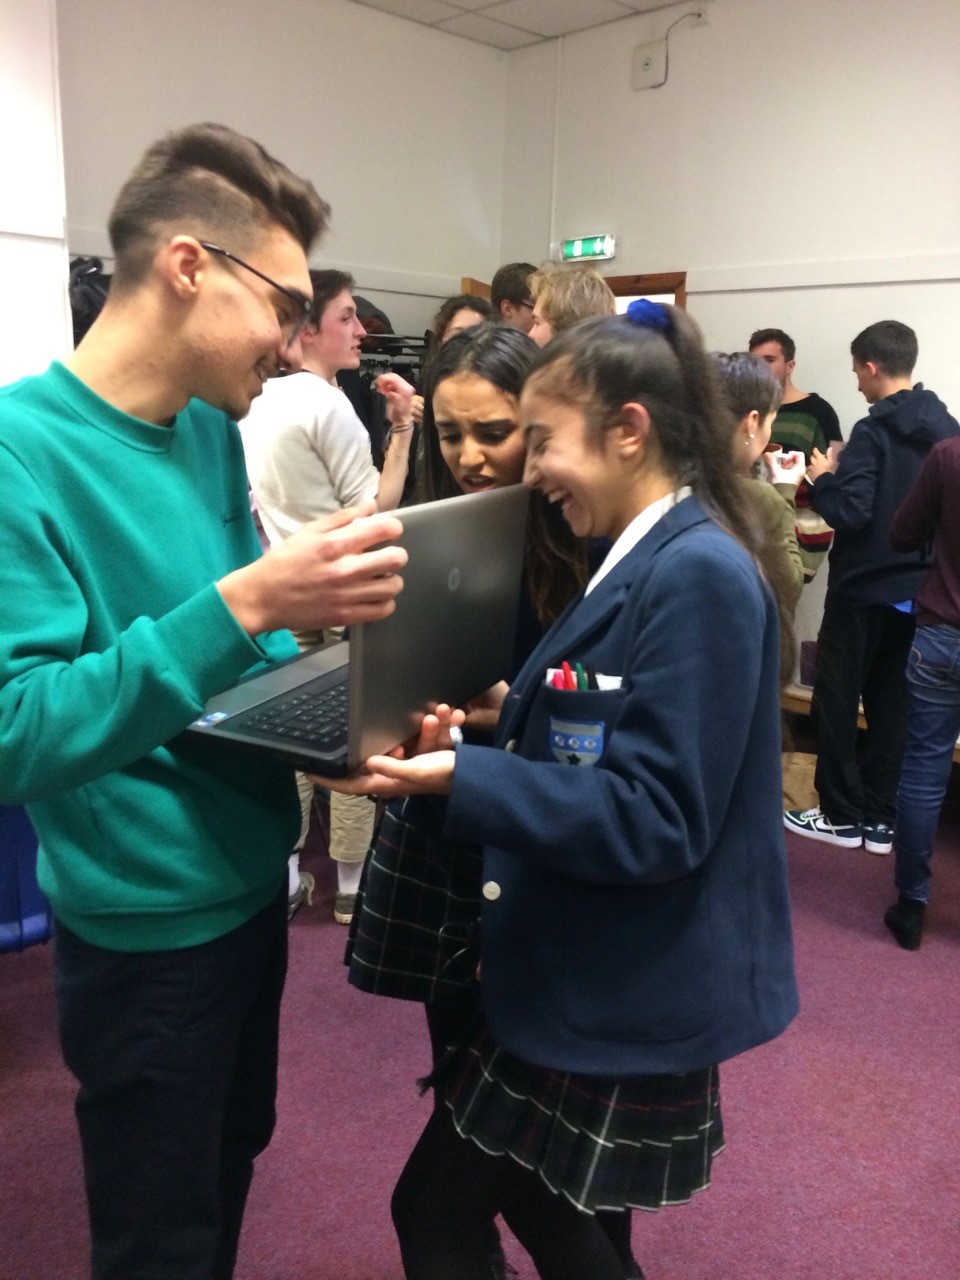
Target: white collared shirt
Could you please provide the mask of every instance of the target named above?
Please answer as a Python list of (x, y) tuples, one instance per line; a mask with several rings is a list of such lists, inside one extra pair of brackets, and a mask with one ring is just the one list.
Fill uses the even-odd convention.
[(584, 595), (589, 595), (602, 579), (625, 557), (668, 511), (692, 493), (691, 486), (684, 486), (679, 489), (652, 503), (635, 517), (616, 540), (599, 568), (588, 583)]

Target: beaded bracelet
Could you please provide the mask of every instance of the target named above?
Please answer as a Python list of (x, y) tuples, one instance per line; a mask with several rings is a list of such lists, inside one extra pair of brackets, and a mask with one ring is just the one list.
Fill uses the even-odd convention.
[(403, 434), (413, 430), (414, 424), (412, 421), (402, 426), (395, 426), (391, 425), (385, 437), (385, 445), (387, 447), (395, 434)]

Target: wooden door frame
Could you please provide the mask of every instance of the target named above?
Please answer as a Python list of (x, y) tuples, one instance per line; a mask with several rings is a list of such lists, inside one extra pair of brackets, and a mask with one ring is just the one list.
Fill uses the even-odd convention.
[[(654, 273), (603, 277), (615, 296), (662, 294), (673, 294), (677, 307), (686, 308), (686, 272), (676, 272)], [(461, 282), (461, 293), (468, 295), (490, 299), (490, 285), (470, 277), (462, 277)]]
[(606, 276), (605, 280), (615, 296), (663, 294), (674, 294), (675, 303), (678, 307), (685, 308), (686, 302), (686, 271), (616, 276)]

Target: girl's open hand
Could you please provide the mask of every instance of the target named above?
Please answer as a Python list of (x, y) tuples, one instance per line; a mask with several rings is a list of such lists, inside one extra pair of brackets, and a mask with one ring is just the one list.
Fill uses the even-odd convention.
[(450, 791), (455, 761), (454, 750), (441, 750), (401, 760), (391, 755), (370, 757), (359, 772), (348, 777), (332, 779), (310, 776), (313, 781), (331, 790), (350, 795), (372, 795), (386, 799), (419, 794), (446, 794)]
[(371, 757), (357, 773), (343, 778), (327, 778), (310, 775), (312, 781), (331, 790), (354, 795), (374, 795), (386, 798), (416, 794), (445, 794), (449, 792), (455, 763), (453, 746), (465, 717), (464, 711), (440, 703), (433, 712), (424, 715), (418, 737), (399, 747), (387, 755)]

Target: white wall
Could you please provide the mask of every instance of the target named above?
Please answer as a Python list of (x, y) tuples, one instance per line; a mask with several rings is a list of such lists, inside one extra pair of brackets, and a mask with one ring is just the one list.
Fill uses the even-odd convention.
[[(798, 340), (797, 385), (818, 390), (834, 403), (847, 430), (864, 409), (849, 372), (848, 342), (864, 325), (880, 318), (899, 318), (917, 328), (922, 353), (917, 373), (960, 411), (960, 364), (955, 357), (955, 316), (960, 314), (960, 171), (956, 149), (960, 94), (954, 54), (960, 43), (960, 7), (955, 0), (919, 0), (907, 7), (860, 0), (714, 0), (705, 28), (682, 22), (670, 36), (669, 81), (657, 90), (630, 89), (631, 49), (663, 28), (663, 15), (642, 16), (563, 39), (559, 62), (542, 46), (513, 55), (510, 81), (524, 85), (509, 101), (503, 244), (537, 262), (553, 238), (602, 231), (618, 234), (618, 258), (605, 269), (610, 274), (687, 269), (689, 309), (704, 324), (710, 346), (739, 349), (755, 326), (779, 325)], [(535, 214), (508, 198), (526, 164), (534, 178)], [(553, 209), (542, 208), (544, 151), (555, 147)]]
[(559, 105), (558, 88), (565, 42), (550, 41), (512, 52), (507, 83), (507, 124), (504, 149), (503, 214), (501, 257), (502, 262), (527, 261), (539, 265), (549, 257), (558, 140), (556, 115)]
[(507, 54), (338, 0), (60, 0), (58, 16), (70, 251), (107, 254), (105, 223), (114, 194), (146, 146), (169, 129), (206, 118), (221, 121), (257, 138), (295, 171), (308, 175), (333, 207), (332, 230), (313, 259), (316, 265), (336, 265), (354, 272), (359, 291), (382, 306), (398, 329), (422, 331), (440, 299), (458, 290), (462, 274), (488, 279), (500, 261)]
[[(796, 385), (822, 393), (837, 409), (845, 434), (866, 409), (850, 371), (849, 342), (863, 327), (879, 319), (896, 318), (916, 328), (921, 346), (917, 374), (960, 416), (960, 363), (956, 355), (960, 295), (960, 169), (955, 142), (960, 119), (960, 81), (954, 64), (960, 41), (960, 5), (954, 0), (916, 0), (910, 7), (857, 0), (713, 0), (706, 27), (680, 23), (669, 37), (669, 78), (662, 88), (634, 92), (630, 86), (632, 48), (663, 33), (668, 13), (642, 16), (512, 54), (504, 195), (504, 256), (541, 260), (555, 240), (608, 230), (618, 236), (618, 255), (605, 274), (687, 270), (688, 310), (700, 321), (711, 349), (742, 349), (755, 327), (778, 326), (790, 332), (798, 344)], [(825, 567), (802, 595), (796, 622), (800, 638), (811, 638), (818, 628), (827, 576)], [(524, 199), (524, 174), (529, 176), (532, 199)]]
[(3, 282), (3, 305), (0, 309), (0, 385), (45, 368), (52, 357), (64, 357), (73, 346), (67, 291), (67, 256), (64, 238), (64, 184), (60, 153), (54, 0), (0, 0), (0, 121), (0, 171), (5, 176), (0, 186), (0, 278)]
[(168, 128), (196, 119), (219, 118), (260, 138), (293, 167), (309, 174), (334, 207), (334, 229), (316, 259), (353, 269), (360, 290), (384, 307), (397, 327), (418, 330), (463, 274), (488, 279), (501, 260), (546, 258), (552, 239), (600, 229), (616, 232), (620, 251), (610, 273), (687, 269), (690, 311), (704, 324), (710, 346), (740, 348), (754, 326), (780, 324), (798, 340), (797, 384), (828, 396), (847, 430), (863, 409), (849, 373), (848, 342), (862, 326), (877, 318), (901, 318), (918, 329), (922, 351), (918, 375), (960, 408), (960, 363), (954, 359), (952, 317), (960, 312), (960, 172), (955, 153), (960, 87), (952, 62), (960, 39), (960, 6), (953, 0), (918, 0), (908, 9), (862, 0), (714, 0), (706, 27), (681, 23), (670, 36), (670, 77), (662, 89), (630, 90), (631, 49), (664, 26), (664, 14), (646, 15), (507, 55), (337, 0), (59, 0), (59, 26), (69, 240), (73, 252), (106, 252), (104, 225), (111, 198), (145, 145)]
[(820, 391), (837, 409), (845, 436), (868, 407), (856, 388), (849, 352), (850, 340), (866, 326), (880, 319), (897, 319), (913, 327), (919, 336), (920, 354), (914, 377), (933, 388), (960, 419), (960, 364), (955, 353), (960, 329), (960, 282), (953, 280), (868, 282), (852, 285), (695, 293), (688, 306), (703, 328), (709, 345), (715, 349), (742, 348), (754, 328), (772, 325), (786, 329), (799, 344), (794, 380), (802, 389)]

